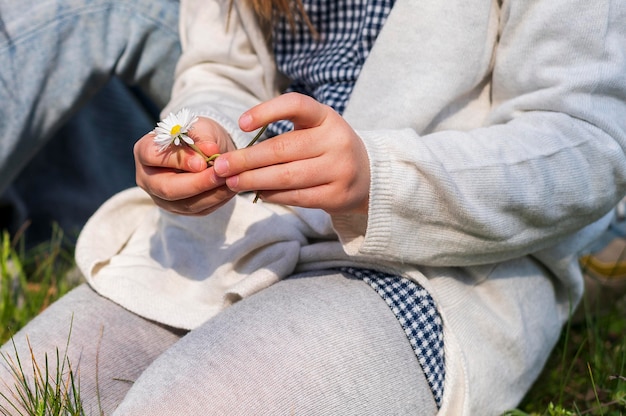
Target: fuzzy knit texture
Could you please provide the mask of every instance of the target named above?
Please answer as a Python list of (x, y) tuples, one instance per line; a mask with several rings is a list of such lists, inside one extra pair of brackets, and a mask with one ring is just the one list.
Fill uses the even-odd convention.
[[(248, 296), (293, 272), (343, 266), (370, 267), (411, 278), (431, 293), (443, 318), (446, 376), (440, 415), (495, 415), (516, 405), (540, 372), (569, 313), (580, 298), (584, 286), (576, 257), (608, 225), (610, 211), (626, 192), (626, 49), (626, 3), (618, 0), (599, 0), (591, 7), (583, 0), (477, 1), (397, 0), (358, 78), (344, 115), (362, 139), (370, 156), (371, 184), (368, 216), (329, 216), (323, 212), (253, 203), (243, 194), (207, 218), (177, 218), (156, 209), (140, 189), (132, 189), (112, 198), (87, 224), (77, 244), (77, 261), (95, 290), (141, 315), (171, 325), (192, 328), (241, 297)], [(222, 124), (240, 147), (251, 139), (237, 128), (237, 119), (245, 109), (277, 95), (285, 85), (252, 12), (238, 0), (228, 22), (228, 2), (181, 0), (182, 51), (172, 97), (163, 114), (187, 107)]]

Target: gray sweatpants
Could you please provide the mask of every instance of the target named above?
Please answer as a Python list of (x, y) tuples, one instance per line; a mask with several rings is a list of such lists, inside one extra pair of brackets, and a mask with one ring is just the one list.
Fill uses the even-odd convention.
[[(72, 328), (68, 356), (73, 367), (80, 367), (80, 391), (87, 414), (99, 414), (98, 395), (105, 415), (429, 415), (436, 414), (436, 405), (417, 359), (399, 323), (384, 301), (364, 282), (337, 274), (322, 273), (292, 277), (235, 304), (193, 331), (186, 333), (165, 327), (137, 316), (98, 295), (84, 284), (51, 306), (14, 337), (22, 361), (28, 363), (27, 336), (38, 360), (42, 362), (44, 353), (55, 358), (55, 347), (64, 352), (71, 321)], [(5, 368), (0, 368), (0, 378), (13, 384)], [(2, 353), (13, 355), (13, 345), (2, 346)], [(0, 383), (1, 391), (9, 395), (5, 383)]]

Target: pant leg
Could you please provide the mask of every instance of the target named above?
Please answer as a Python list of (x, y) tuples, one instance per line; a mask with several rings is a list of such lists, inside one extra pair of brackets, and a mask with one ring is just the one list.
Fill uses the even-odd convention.
[[(51, 367), (56, 367), (56, 348), (62, 356), (69, 338), (68, 357), (74, 371), (80, 378), (80, 393), (87, 416), (99, 414), (98, 396), (105, 415), (110, 415), (129, 389), (134, 381), (154, 359), (178, 340), (182, 334), (141, 318), (98, 295), (87, 286), (83, 285), (72, 291), (48, 308), (14, 336), (15, 348), (28, 375), (32, 371), (28, 340), (31, 345), (38, 364), (43, 367), (46, 353)], [(7, 388), (15, 383), (4, 360), (0, 360), (0, 393), (11, 398), (11, 391)], [(10, 342), (0, 348), (0, 353), (8, 357), (14, 357), (14, 345)], [(8, 406), (0, 397), (0, 405)]]
[(3, 104), (0, 108), (0, 191), (6, 187), (34, 153), (91, 97), (115, 74), (126, 83), (139, 86), (158, 107), (164, 105), (170, 94), (175, 64), (180, 53), (178, 38), (178, 0), (0, 0), (0, 100)]
[(234, 305), (184, 337), (162, 355), (142, 374), (114, 414), (118, 416), (145, 415), (391, 415), (431, 415), (437, 413), (434, 398), (410, 345), (399, 323), (381, 297), (363, 281), (347, 278), (340, 274), (310, 275), (288, 279)]

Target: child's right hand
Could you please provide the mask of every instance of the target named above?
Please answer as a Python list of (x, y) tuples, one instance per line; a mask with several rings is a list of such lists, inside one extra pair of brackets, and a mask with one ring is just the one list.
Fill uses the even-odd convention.
[[(225, 186), (225, 180), (215, 175), (213, 167), (209, 167), (201, 156), (186, 145), (178, 146), (172, 145), (165, 151), (159, 153), (159, 148), (154, 142), (154, 133), (150, 132), (137, 141), (134, 147), (137, 185), (146, 191), (158, 206), (173, 213), (188, 215), (205, 215), (211, 213), (232, 198), (236, 194)], [(188, 134), (194, 141), (196, 145), (208, 156), (218, 153), (223, 153), (236, 149), (228, 133), (218, 124), (207, 118), (200, 117)]]

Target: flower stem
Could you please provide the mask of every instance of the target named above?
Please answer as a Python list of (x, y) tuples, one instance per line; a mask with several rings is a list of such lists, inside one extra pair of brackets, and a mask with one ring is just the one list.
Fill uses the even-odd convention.
[(207, 166), (212, 166), (212, 165), (214, 161), (220, 154), (218, 153), (210, 156), (206, 156), (199, 147), (192, 143), (188, 143), (189, 146), (196, 152), (203, 157), (207, 164)]
[[(221, 155), (218, 153), (210, 156), (206, 156), (198, 146), (193, 143), (188, 143), (189, 146), (196, 152), (203, 157), (209, 167), (213, 165), (215, 159)], [(250, 147), (260, 138), (267, 128), (269, 126), (265, 125), (255, 136), (252, 140), (246, 147)], [(253, 203), (255, 203), (259, 200), (260, 196), (260, 192), (257, 191)]]
[[(191, 144), (187, 144), (196, 152), (203, 157), (206, 162), (208, 166), (212, 166), (215, 159), (221, 155), (219, 153), (209, 156), (205, 155), (200, 148), (193, 143)], [(246, 147), (252, 146), (262, 135), (265, 131), (269, 125), (265, 125), (255, 136), (252, 140)], [(259, 197), (258, 193), (254, 203)]]
[(262, 135), (265, 131), (267, 129), (268, 125), (266, 125), (261, 128), (261, 129), (256, 135), (253, 139), (246, 147), (249, 147), (253, 145)]
[[(266, 125), (261, 128), (261, 129), (256, 135), (253, 139), (246, 147), (249, 147), (253, 145), (262, 135), (265, 131), (267, 129), (268, 125)], [(260, 191), (257, 191), (255, 197), (253, 201), (253, 203), (257, 203), (260, 197)]]

